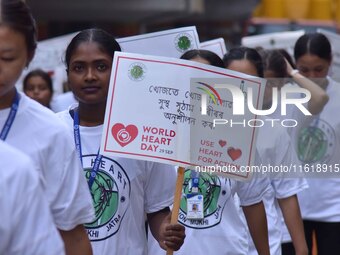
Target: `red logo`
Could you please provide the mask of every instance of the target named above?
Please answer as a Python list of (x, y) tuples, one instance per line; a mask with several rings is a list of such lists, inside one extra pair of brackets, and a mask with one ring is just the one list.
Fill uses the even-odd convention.
[(237, 160), (240, 156), (241, 158), (242, 152), (240, 149), (236, 149), (232, 147), (229, 147), (227, 151), (228, 154), (233, 161)]
[(118, 123), (114, 125), (111, 130), (113, 136), (116, 141), (123, 147), (130, 143), (137, 137), (138, 133), (138, 129), (137, 127), (133, 125), (129, 125), (126, 127), (122, 124), (120, 123)]

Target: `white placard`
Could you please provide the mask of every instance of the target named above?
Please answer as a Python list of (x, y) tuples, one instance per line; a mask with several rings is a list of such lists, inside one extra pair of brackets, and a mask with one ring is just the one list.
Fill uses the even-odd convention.
[(126, 52), (144, 54), (159, 56), (162, 56), (178, 58), (182, 56), (182, 54), (189, 50), (199, 48), (199, 40), (196, 28), (195, 26), (189, 26), (191, 27), (186, 27), (145, 34), (117, 39), (117, 40), (121, 47), (122, 51)]
[(227, 51), (224, 39), (222, 38), (217, 38), (219, 39), (215, 39), (207, 41), (200, 43), (200, 48), (202, 49), (211, 51), (215, 53), (222, 59), (227, 52)]
[(320, 33), (324, 34), (328, 39), (330, 41), (332, 49), (332, 62), (331, 67), (329, 71), (329, 75), (335, 80), (339, 82), (340, 82), (340, 35), (337, 34), (326, 30), (324, 29), (317, 29), (317, 32)]
[(242, 45), (248, 47), (252, 48), (261, 47), (265, 49), (285, 49), (293, 58), (294, 47), (296, 42), (298, 38), (302, 36), (306, 32), (303, 30), (299, 30), (297, 31), (292, 31), (272, 33), (265, 34), (245, 37), (242, 38)]
[[(248, 166), (254, 163), (256, 135), (256, 128), (241, 125), (242, 119), (248, 120), (258, 118), (247, 110), (244, 116), (234, 116), (232, 111), (233, 105), (233, 98), (227, 89), (215, 91), (207, 83), (213, 79), (217, 82), (231, 84), (240, 89), (244, 94), (248, 86), (253, 89), (253, 99), (254, 105), (257, 109), (261, 108), (265, 84), (265, 80), (224, 69), (189, 61), (170, 58), (132, 54), (120, 52), (115, 54), (109, 90), (101, 149), (103, 155), (128, 157), (137, 159), (161, 162), (185, 167), (194, 166), (232, 166), (239, 170), (241, 166)], [(214, 94), (210, 99), (207, 109), (207, 115), (201, 115), (201, 93), (208, 95)], [(239, 123), (231, 127), (227, 125), (219, 125), (213, 126), (213, 119), (233, 121)], [(250, 173), (232, 173), (227, 176), (243, 179), (248, 179)]]

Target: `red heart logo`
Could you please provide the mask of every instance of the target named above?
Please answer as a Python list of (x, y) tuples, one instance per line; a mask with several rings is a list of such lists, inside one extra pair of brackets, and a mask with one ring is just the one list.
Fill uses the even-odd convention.
[(240, 149), (236, 149), (232, 147), (229, 147), (227, 151), (228, 154), (233, 161), (237, 160), (242, 154), (242, 151)]
[(137, 127), (133, 125), (129, 125), (126, 127), (122, 124), (120, 123), (118, 123), (114, 125), (111, 130), (113, 136), (116, 141), (123, 147), (130, 143), (136, 138), (138, 133), (138, 129)]
[(218, 142), (221, 147), (223, 147), (228, 143), (224, 140), (219, 140), (219, 142)]

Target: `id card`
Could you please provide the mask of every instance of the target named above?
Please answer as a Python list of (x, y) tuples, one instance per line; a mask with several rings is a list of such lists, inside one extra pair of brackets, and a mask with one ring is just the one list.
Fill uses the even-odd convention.
[(203, 195), (199, 194), (195, 194), (195, 195), (188, 197), (187, 198), (187, 218), (190, 219), (204, 219), (203, 204), (204, 198), (203, 200)]

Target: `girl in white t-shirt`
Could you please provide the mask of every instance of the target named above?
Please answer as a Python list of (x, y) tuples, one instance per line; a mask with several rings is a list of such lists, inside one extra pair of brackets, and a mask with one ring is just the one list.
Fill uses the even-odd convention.
[[(259, 254), (269, 254), (268, 236), (265, 212), (262, 200), (265, 193), (269, 187), (269, 182), (267, 178), (258, 178), (254, 176), (252, 180), (248, 182), (242, 182), (231, 179), (213, 175), (208, 173), (198, 173), (192, 170), (186, 170), (183, 184), (180, 210), (178, 221), (186, 227), (186, 232), (187, 236), (185, 242), (181, 248), (177, 253), (180, 255), (193, 254), (202, 255), (206, 254), (225, 255), (244, 255), (248, 254), (248, 236), (247, 231), (239, 214), (239, 210), (236, 206), (234, 200), (234, 195), (237, 194), (240, 198), (240, 203), (246, 216), (249, 228), (250, 229)], [(212, 52), (205, 50), (189, 50), (180, 58), (224, 68), (224, 64), (221, 58)], [(190, 219), (189, 212), (189, 200), (193, 193), (193, 182), (197, 179), (197, 184), (198, 194), (203, 196), (203, 206), (204, 216), (200, 219)], [(149, 238), (149, 255), (158, 255), (163, 254), (155, 243), (154, 239)], [(259, 160), (258, 154), (255, 160)]]
[[(281, 87), (286, 88), (301, 87), (308, 90), (311, 96), (310, 100), (303, 105), (311, 114), (315, 115), (321, 112), (323, 108), (329, 99), (326, 92), (319, 86), (311, 80), (305, 77), (296, 70), (294, 70), (290, 63), (286, 60), (279, 50), (266, 50), (261, 52), (264, 65), (264, 77), (268, 79), (267, 84), (271, 87), (277, 87), (280, 95)], [(287, 110), (287, 115), (282, 116), (280, 104), (276, 111), (270, 115), (272, 118), (283, 119), (294, 119), (298, 123), (296, 127), (288, 128), (288, 131), (292, 140), (295, 149), (297, 147), (298, 135), (300, 131), (308, 126), (314, 117), (312, 116), (307, 116), (302, 113), (300, 109), (293, 105), (288, 105)], [(284, 224), (283, 225), (283, 242), (282, 247), (283, 255), (295, 254), (294, 245), (296, 248), (301, 247), (301, 241), (295, 240), (291, 239)], [(290, 83), (284, 85), (284, 82), (289, 75), (291, 78)], [(271, 101), (269, 101), (265, 108), (270, 108)], [(294, 230), (294, 226), (290, 226), (291, 231)], [(307, 244), (304, 242), (305, 250), (307, 249)], [(295, 98), (299, 98), (302, 96), (298, 94)], [(288, 95), (290, 99), (293, 95)], [(301, 164), (298, 165), (300, 168)]]
[(311, 79), (327, 92), (329, 98), (328, 102), (319, 114), (308, 127), (300, 131), (298, 138), (298, 147), (297, 151), (299, 158), (304, 165), (305, 170), (314, 175), (312, 178), (308, 178), (308, 183), (310, 187), (307, 192), (302, 192), (299, 197), (304, 224), (307, 243), (310, 250), (312, 249), (312, 238), (313, 232), (315, 233), (317, 249), (319, 255), (332, 255), (339, 254), (340, 250), (340, 181), (339, 177), (340, 151), (340, 121), (339, 114), (340, 84), (336, 82), (327, 76), (332, 60), (332, 54), (330, 42), (323, 34), (316, 33), (302, 35), (295, 44), (294, 53), (297, 68), (301, 74)]
[(53, 222), (52, 216), (41, 186), (38, 173), (34, 168), (33, 163), (30, 158), (21, 152), (1, 141), (0, 142), (0, 205), (1, 211), (0, 232), (0, 254), (13, 255), (21, 254), (30, 255), (64, 255), (64, 247), (60, 236)]
[[(282, 211), (286, 223), (293, 238), (297, 254), (307, 254), (307, 251), (304, 238), (303, 226), (298, 202), (296, 194), (307, 187), (306, 179), (300, 178), (289, 178), (289, 173), (282, 172), (274, 175), (269, 175), (271, 183), (272, 190), (265, 195), (264, 201), (268, 220), (269, 240), (271, 250), (271, 254), (281, 254), (281, 243), (282, 235), (280, 225), (280, 219), (277, 213), (275, 203), (278, 203)], [(290, 138), (286, 130), (281, 126), (271, 127), (267, 125), (259, 128), (257, 147), (263, 163), (267, 165), (276, 166), (288, 166), (292, 164), (298, 165), (298, 161), (293, 146), (290, 141)], [(238, 47), (230, 50), (224, 57), (225, 68), (259, 77), (263, 77), (263, 64), (262, 59), (258, 52), (254, 49), (243, 47)], [(264, 105), (271, 101), (271, 87), (266, 87), (264, 101)], [(249, 254), (257, 254), (251, 243)]]
[(95, 220), (85, 225), (92, 244), (94, 255), (130, 254), (143, 255), (147, 254), (147, 246), (145, 228), (145, 212), (153, 235), (163, 249), (178, 250), (183, 243), (185, 235), (183, 226), (179, 224), (170, 224), (170, 211), (169, 206), (173, 201), (176, 177), (172, 166), (157, 163), (125, 158), (100, 156), (99, 150), (103, 125), (114, 51), (120, 51), (120, 47), (112, 35), (100, 29), (88, 29), (77, 34), (71, 41), (66, 50), (65, 60), (69, 85), (79, 103), (68, 110), (58, 113), (59, 117), (67, 124), (70, 134), (74, 135), (75, 141), (72, 147), (76, 146), (91, 192), (96, 215)]
[(0, 18), (0, 139), (25, 153), (32, 159), (42, 178), (44, 191), (50, 206), (54, 222), (59, 230), (65, 243), (66, 253), (74, 255), (79, 254), (84, 255), (92, 253), (90, 243), (87, 237), (83, 224), (93, 219), (93, 208), (90, 195), (86, 186), (86, 181), (82, 175), (80, 165), (77, 159), (75, 150), (71, 147), (73, 139), (67, 134), (65, 125), (49, 110), (16, 90), (15, 85), (25, 67), (28, 66), (34, 55), (36, 44), (36, 33), (35, 22), (25, 2), (20, 0), (1, 0)]

